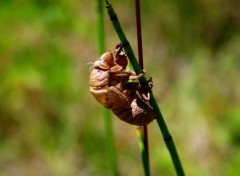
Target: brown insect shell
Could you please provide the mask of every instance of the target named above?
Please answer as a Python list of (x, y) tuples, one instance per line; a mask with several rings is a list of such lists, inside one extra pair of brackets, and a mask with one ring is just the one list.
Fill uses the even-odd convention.
[(130, 76), (135, 74), (135, 72), (124, 69), (118, 65), (114, 62), (114, 58), (112, 52), (106, 52), (101, 56), (99, 60), (95, 61), (93, 68), (90, 75), (90, 91), (97, 101), (102, 104), (105, 108), (109, 108), (122, 120), (128, 123), (141, 126), (150, 123), (154, 119), (156, 114), (154, 110), (146, 103), (139, 97), (135, 90), (129, 90), (125, 88), (125, 84), (127, 84)]
[[(90, 91), (96, 99), (98, 101), (102, 104), (107, 108), (110, 108), (114, 102), (118, 99), (121, 101), (123, 98), (123, 101), (127, 101), (127, 100), (124, 96), (120, 96), (122, 88), (122, 82), (127, 82), (130, 75), (130, 73), (126, 72), (128, 74), (118, 77), (120, 76), (115, 76), (111, 73), (116, 73), (123, 69), (114, 63), (114, 58), (112, 52), (106, 52), (101, 56), (99, 60), (95, 61), (92, 71), (91, 71), (89, 84), (90, 86)], [(115, 86), (119, 87), (118, 88), (118, 89), (114, 87)]]

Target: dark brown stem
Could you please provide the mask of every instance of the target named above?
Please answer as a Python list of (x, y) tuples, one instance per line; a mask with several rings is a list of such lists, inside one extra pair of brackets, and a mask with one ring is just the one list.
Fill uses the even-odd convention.
[(139, 0), (135, 0), (136, 17), (136, 20), (137, 34), (138, 50), (139, 64), (141, 68), (142, 70), (143, 68), (143, 58), (142, 43), (141, 25), (140, 9), (140, 4)]
[[(138, 56), (139, 64), (142, 70), (144, 68), (143, 63), (143, 57), (142, 42), (141, 25), (140, 8), (140, 4), (139, 0), (135, 0), (136, 17), (136, 22), (137, 34), (138, 50)], [(148, 167), (149, 165), (149, 158), (148, 141), (148, 132), (147, 127), (145, 124), (142, 129), (143, 133), (144, 143), (147, 159)]]

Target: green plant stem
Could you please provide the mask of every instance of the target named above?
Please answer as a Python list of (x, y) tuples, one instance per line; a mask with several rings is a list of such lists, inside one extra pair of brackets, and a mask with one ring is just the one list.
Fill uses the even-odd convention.
[(144, 139), (142, 131), (142, 127), (138, 126), (136, 128), (137, 137), (138, 137), (139, 146), (142, 158), (144, 170), (145, 176), (150, 176), (150, 171), (148, 162), (146, 149), (144, 143)]
[[(105, 137), (106, 138), (105, 141), (107, 154), (109, 159), (111, 174), (113, 176), (117, 176), (118, 174), (117, 164), (116, 155), (114, 144), (114, 138), (113, 133), (111, 112), (108, 110), (104, 108), (103, 107), (102, 111), (104, 119)], [(104, 5), (103, 0), (97, 0), (97, 23), (98, 43), (98, 51), (99, 55), (100, 55), (105, 52), (105, 44), (104, 25), (104, 11), (103, 9)]]
[(104, 25), (103, 4), (103, 0), (96, 0), (97, 4), (97, 31), (98, 41), (97, 39), (98, 43), (98, 53), (101, 54), (105, 51), (105, 42)]
[[(147, 82), (145, 77), (139, 78), (142, 88), (150, 91), (150, 100), (149, 102), (154, 109), (156, 111), (157, 115), (156, 119), (164, 139), (166, 145), (169, 151), (176, 171), (177, 175), (181, 176), (184, 175), (184, 171), (179, 157), (172, 137), (168, 129), (161, 112), (155, 99)], [(136, 74), (140, 74), (142, 71), (133, 52), (132, 48), (127, 39), (118, 20), (117, 16), (113, 9), (111, 5), (106, 1), (108, 14), (116, 32), (124, 48), (125, 52), (126, 52), (133, 67), (136, 73)]]
[(112, 176), (118, 176), (117, 162), (116, 157), (116, 153), (114, 145), (114, 140), (112, 124), (112, 119), (111, 112), (108, 110), (104, 108), (103, 110), (102, 108), (104, 119), (105, 130), (106, 136), (106, 148), (109, 160), (111, 173)]

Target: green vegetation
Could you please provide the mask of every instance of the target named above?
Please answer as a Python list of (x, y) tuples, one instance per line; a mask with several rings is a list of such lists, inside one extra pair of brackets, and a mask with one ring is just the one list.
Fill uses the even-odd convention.
[[(39, 0), (17, 0), (1, 0), (0, 5), (0, 125), (0, 175), (6, 176), (19, 175), (51, 175), (55, 176), (72, 175), (110, 175), (106, 149), (103, 144), (105, 139), (104, 124), (100, 106), (90, 94), (88, 89), (89, 67), (86, 63), (95, 61), (100, 56), (97, 52), (96, 6), (95, 1)], [(239, 163), (240, 159), (239, 141), (240, 135), (240, 77), (240, 43), (239, 4), (237, 0), (223, 2), (216, 0), (210, 1), (204, 0), (200, 2), (191, 0), (179, 1), (161, 1), (141, 1), (144, 64), (148, 75), (153, 77), (154, 86), (153, 91), (168, 125), (178, 150), (186, 175), (240, 175)], [(114, 130), (118, 164), (120, 175), (144, 175), (134, 126), (130, 126), (113, 116)], [(149, 124), (149, 150), (152, 175), (175, 175), (170, 156), (163, 141), (156, 122)], [(136, 36), (134, 12), (134, 1), (111, 1), (118, 13), (118, 17), (131, 44), (136, 52)], [(112, 49), (119, 41), (106, 14), (105, 17), (106, 49)]]

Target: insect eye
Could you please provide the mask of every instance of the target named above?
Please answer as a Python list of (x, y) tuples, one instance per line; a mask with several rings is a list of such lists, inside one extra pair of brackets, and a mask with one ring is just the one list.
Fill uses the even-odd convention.
[(126, 57), (119, 57), (116, 61), (116, 63), (124, 68), (126, 68), (126, 67), (128, 63)]

